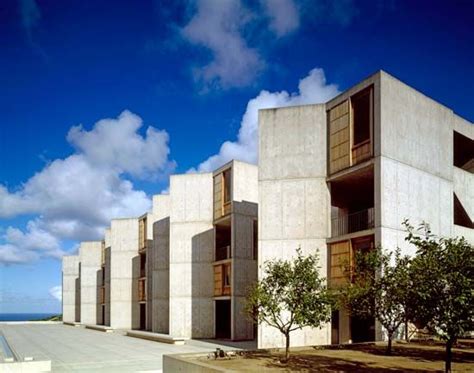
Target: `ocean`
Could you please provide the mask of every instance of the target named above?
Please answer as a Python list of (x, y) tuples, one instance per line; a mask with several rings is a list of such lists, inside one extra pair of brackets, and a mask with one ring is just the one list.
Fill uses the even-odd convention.
[(31, 321), (38, 320), (46, 318), (57, 315), (58, 314), (52, 313), (0, 313), (0, 322), (3, 321)]

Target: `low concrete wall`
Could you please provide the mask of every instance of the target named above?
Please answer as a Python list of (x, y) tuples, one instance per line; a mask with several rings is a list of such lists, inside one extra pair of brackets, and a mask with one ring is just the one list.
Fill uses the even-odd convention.
[(225, 369), (213, 366), (194, 359), (190, 359), (190, 357), (194, 358), (199, 357), (206, 357), (208, 354), (200, 354), (202, 355), (192, 353), (188, 354), (164, 355), (163, 358), (163, 372), (166, 373), (182, 372), (191, 373), (203, 373), (226, 372), (231, 372)]

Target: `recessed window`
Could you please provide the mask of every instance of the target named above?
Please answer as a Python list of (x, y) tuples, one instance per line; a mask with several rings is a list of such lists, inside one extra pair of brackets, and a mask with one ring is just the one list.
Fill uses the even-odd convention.
[(453, 165), (471, 173), (474, 173), (474, 141), (463, 135), (455, 131), (454, 130), (453, 139)]
[(453, 193), (454, 203), (453, 202), (454, 212), (454, 224), (465, 227), (470, 228), (474, 228), (474, 225), (469, 215), (465, 209), (461, 202), (456, 195), (456, 194)]
[(353, 144), (354, 146), (364, 142), (370, 139), (371, 117), (371, 99), (372, 95), (371, 92), (372, 88), (370, 87), (355, 95), (351, 99), (352, 110), (353, 118)]
[(228, 169), (223, 172), (223, 182), (224, 186), (223, 195), (223, 199), (224, 203), (230, 202), (231, 198), (231, 169)]

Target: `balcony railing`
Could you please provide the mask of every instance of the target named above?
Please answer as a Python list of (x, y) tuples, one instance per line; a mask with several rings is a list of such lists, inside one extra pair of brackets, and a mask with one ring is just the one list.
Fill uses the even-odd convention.
[(216, 248), (215, 256), (215, 260), (218, 261), (228, 259), (232, 258), (231, 257), (231, 246), (229, 245), (218, 248)]
[(335, 237), (368, 229), (374, 228), (374, 207), (354, 213), (350, 214), (342, 214), (336, 217), (331, 219), (331, 236)]

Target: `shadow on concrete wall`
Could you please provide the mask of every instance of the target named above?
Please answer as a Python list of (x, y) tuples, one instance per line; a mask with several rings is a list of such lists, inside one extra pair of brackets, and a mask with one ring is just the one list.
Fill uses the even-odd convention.
[(138, 302), (138, 280), (140, 276), (140, 255), (138, 255), (133, 257), (131, 262), (132, 268), (132, 277), (131, 300), (131, 329), (140, 329), (140, 306)]
[(170, 250), (169, 243), (170, 217), (156, 221), (153, 226), (155, 246), (149, 261), (150, 264), (149, 269), (153, 272), (149, 279), (152, 284), (150, 293), (152, 324), (152, 330), (158, 333), (169, 334), (169, 272)]
[(213, 296), (214, 286), (213, 275), (214, 245), (214, 230), (213, 228), (196, 235), (192, 237), (192, 253), (191, 276), (192, 291), (191, 298), (192, 307), (191, 314), (192, 338), (214, 338), (214, 305)]
[(102, 314), (101, 295), (101, 286), (103, 285), (102, 280), (102, 275), (103, 271), (104, 270), (100, 269), (96, 272), (96, 282), (97, 286), (96, 293), (96, 324), (101, 325), (105, 324), (104, 323), (104, 319)]
[[(81, 306), (80, 287), (80, 274), (79, 277), (75, 279), (75, 322), (80, 322), (81, 317), (80, 310)], [(79, 264), (79, 275), (81, 271), (80, 264), (79, 262)]]
[(111, 249), (112, 248), (108, 247), (105, 250), (105, 314), (104, 325), (109, 326), (110, 326), (110, 284), (111, 276), (110, 272), (111, 264)]

